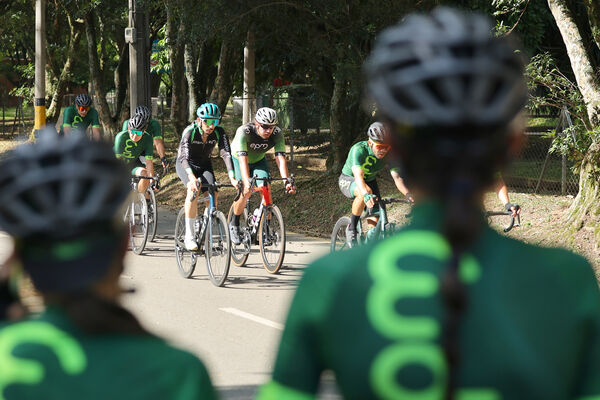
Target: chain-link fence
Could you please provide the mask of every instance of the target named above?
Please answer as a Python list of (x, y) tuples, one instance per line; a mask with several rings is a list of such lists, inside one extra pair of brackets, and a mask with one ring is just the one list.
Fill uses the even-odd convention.
[(10, 95), (7, 91), (0, 91), (0, 137), (24, 134), (29, 132), (33, 126), (33, 108), (25, 101), (23, 97)]
[(559, 126), (539, 126), (535, 128), (529, 128), (527, 134), (527, 143), (520, 157), (514, 161), (504, 177), (508, 186), (513, 189), (536, 193), (569, 194), (575, 195), (578, 191), (579, 177), (577, 173), (573, 172), (573, 163), (566, 155), (555, 152), (549, 152), (555, 139), (548, 134), (555, 130), (560, 132), (568, 118), (568, 113), (560, 116), (548, 116), (557, 118)]

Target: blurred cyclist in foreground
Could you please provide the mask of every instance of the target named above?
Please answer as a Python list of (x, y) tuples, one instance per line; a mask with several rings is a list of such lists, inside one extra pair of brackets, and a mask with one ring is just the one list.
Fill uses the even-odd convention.
[(0, 227), (15, 239), (15, 257), (44, 298), (46, 309), (42, 314), (30, 320), (2, 326), (0, 330), (0, 399), (182, 399), (215, 398), (215, 394), (205, 367), (195, 356), (174, 348), (145, 330), (134, 316), (119, 304), (123, 290), (119, 284), (127, 243), (126, 230), (123, 224), (124, 203), (130, 191), (128, 172), (122, 162), (116, 159), (110, 147), (78, 135), (59, 138), (56, 134), (44, 132), (36, 144), (27, 144), (16, 149), (0, 166)]
[(486, 225), (482, 214), (482, 198), (523, 140), (524, 121), (521, 113), (527, 97), (521, 57), (510, 37), (495, 37), (488, 18), (440, 7), (429, 15), (410, 15), (401, 23), (382, 31), (365, 66), (369, 92), (376, 102), (380, 118), (392, 129), (392, 151), (402, 162), (405, 182), (416, 199), (411, 224), (394, 236), (373, 244), (326, 256), (307, 268), (293, 300), (280, 345), (272, 381), (261, 389), (261, 399), (313, 399), (323, 370), (332, 370), (343, 397), (358, 399), (600, 399), (600, 299), (593, 269), (583, 258), (565, 250), (540, 248), (500, 235)]

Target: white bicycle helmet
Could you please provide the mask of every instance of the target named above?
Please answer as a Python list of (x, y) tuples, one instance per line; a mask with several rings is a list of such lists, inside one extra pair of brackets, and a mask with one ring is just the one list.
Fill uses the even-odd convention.
[(387, 131), (384, 126), (381, 122), (374, 122), (369, 126), (367, 134), (368, 134), (368, 137), (374, 141), (379, 142), (387, 142), (388, 140), (388, 135)]
[(260, 124), (271, 125), (275, 125), (278, 123), (277, 114), (275, 110), (271, 108), (265, 107), (261, 107), (263, 108), (258, 109), (255, 116), (255, 120)]

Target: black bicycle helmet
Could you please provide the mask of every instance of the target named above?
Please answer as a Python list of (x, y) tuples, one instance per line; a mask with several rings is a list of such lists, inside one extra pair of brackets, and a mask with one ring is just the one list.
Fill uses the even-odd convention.
[(388, 134), (386, 129), (384, 125), (380, 122), (374, 122), (369, 126), (368, 131), (367, 133), (369, 138), (377, 142), (387, 142), (388, 140)]
[(150, 121), (151, 117), (152, 116), (151, 111), (147, 106), (144, 105), (140, 105), (136, 107), (134, 111), (134, 115), (142, 115), (146, 122), (146, 124)]
[(115, 158), (114, 153), (107, 144), (92, 142), (82, 135), (71, 135), (63, 138), (50, 131), (44, 131), (36, 144), (23, 144), (10, 153), (7, 159), (0, 164), (0, 228), (16, 238), (16, 252), (39, 290), (74, 290), (85, 287), (105, 273), (124, 233), (123, 223), (124, 201), (130, 192), (129, 175), (123, 163)]
[(75, 103), (77, 106), (84, 107), (90, 107), (92, 103), (92, 100), (90, 96), (86, 94), (80, 94), (75, 97)]
[(527, 89), (523, 76), (524, 64), (510, 37), (497, 37), (492, 34), (492, 25), (489, 19), (483, 15), (439, 7), (429, 15), (411, 14), (401, 23), (387, 29), (380, 34), (365, 67), (368, 83), (368, 91), (377, 104), (378, 110), (397, 123), (413, 126), (503, 126), (508, 124), (524, 106), (527, 96)]
[(128, 128), (132, 130), (144, 130), (147, 125), (147, 121), (143, 114), (134, 114), (129, 120), (128, 124)]

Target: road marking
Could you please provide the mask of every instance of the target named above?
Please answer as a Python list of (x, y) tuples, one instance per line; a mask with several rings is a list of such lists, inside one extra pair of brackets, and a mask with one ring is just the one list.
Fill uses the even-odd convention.
[(245, 312), (234, 308), (220, 308), (222, 311), (236, 315), (243, 318), (274, 328), (279, 330), (283, 330), (283, 325), (279, 323)]

